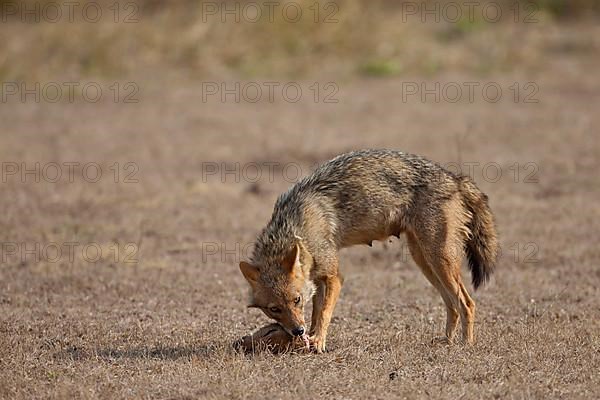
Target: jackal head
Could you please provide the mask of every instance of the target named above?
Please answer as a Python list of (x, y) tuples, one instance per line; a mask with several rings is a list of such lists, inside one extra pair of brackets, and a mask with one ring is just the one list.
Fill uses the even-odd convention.
[(240, 269), (243, 275), (250, 285), (251, 293), (250, 307), (260, 308), (268, 317), (276, 321), (290, 334), (296, 336), (302, 336), (307, 332), (304, 316), (304, 306), (314, 293), (315, 287), (309, 276), (309, 268), (301, 264), (301, 260), (305, 260), (305, 257), (301, 257), (301, 253), (304, 249), (301, 244), (296, 244), (280, 263), (276, 265), (253, 265), (244, 261), (240, 262)]

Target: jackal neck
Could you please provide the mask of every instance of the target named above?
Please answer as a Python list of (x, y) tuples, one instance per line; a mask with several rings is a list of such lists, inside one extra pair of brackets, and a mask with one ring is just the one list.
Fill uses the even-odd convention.
[(301, 262), (305, 274), (321, 251), (334, 245), (337, 228), (336, 213), (333, 206), (324, 193), (326, 191), (323, 187), (316, 184), (319, 180), (312, 175), (303, 179), (290, 188), (277, 199), (271, 219), (265, 228), (261, 232), (256, 241), (252, 258), (252, 262), (267, 269), (277, 266), (299, 241), (302, 245)]
[(289, 215), (285, 216), (275, 212), (271, 220), (259, 235), (255, 244), (252, 258), (252, 262), (256, 265), (267, 267), (279, 264), (294, 247), (298, 241), (297, 237), (300, 237), (301, 231), (294, 221)]

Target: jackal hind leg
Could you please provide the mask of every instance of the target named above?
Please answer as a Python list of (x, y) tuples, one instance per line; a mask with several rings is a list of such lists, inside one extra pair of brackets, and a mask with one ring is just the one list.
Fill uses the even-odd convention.
[(428, 241), (418, 240), (426, 260), (429, 264), (433, 273), (437, 278), (450, 300), (455, 309), (459, 312), (461, 320), (463, 341), (468, 344), (474, 343), (474, 328), (475, 304), (462, 283), (461, 274), (461, 264), (463, 252), (462, 243), (454, 238), (456, 234), (448, 227), (446, 232), (444, 241)]
[(447, 315), (445, 337), (441, 338), (435, 338), (434, 341), (444, 343), (451, 343), (454, 337), (458, 322), (459, 314), (455, 305), (442, 284), (433, 271), (431, 267), (425, 259), (421, 250), (417, 239), (414, 234), (407, 232), (407, 240), (410, 252), (415, 262), (419, 267), (429, 282), (437, 289), (441, 296), (446, 307), (446, 311)]

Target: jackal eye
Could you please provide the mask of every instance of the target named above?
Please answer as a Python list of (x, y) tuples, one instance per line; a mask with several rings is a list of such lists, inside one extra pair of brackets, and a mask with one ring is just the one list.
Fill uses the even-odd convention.
[(278, 307), (270, 307), (269, 309), (272, 313), (276, 314), (281, 312), (281, 309)]
[(301, 296), (297, 296), (295, 300), (294, 299), (294, 304), (297, 305), (299, 305), (301, 301)]

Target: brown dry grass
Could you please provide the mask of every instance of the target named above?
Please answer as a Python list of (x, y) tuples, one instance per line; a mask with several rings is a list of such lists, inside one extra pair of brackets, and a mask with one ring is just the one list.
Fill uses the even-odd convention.
[[(598, 396), (600, 359), (598, 217), (598, 190), (597, 93), (572, 81), (544, 82), (543, 102), (528, 108), (512, 104), (435, 105), (394, 103), (399, 82), (358, 82), (346, 88), (341, 104), (330, 106), (288, 104), (196, 106), (201, 102), (195, 89), (167, 89), (135, 106), (95, 105), (3, 107), (2, 160), (104, 162), (105, 168), (114, 161), (139, 163), (138, 184), (111, 183), (36, 184), (4, 183), (2, 193), (2, 242), (142, 242), (136, 266), (104, 260), (92, 265), (81, 260), (54, 263), (12, 260), (0, 268), (0, 398), (76, 397), (165, 398), (227, 397), (241, 398), (330, 396), (335, 397), (533, 398), (548, 397), (591, 398)], [(258, 193), (247, 183), (202, 183), (199, 173), (201, 161), (299, 160), (304, 166), (353, 147), (392, 147), (420, 153), (441, 161), (457, 160), (456, 143), (468, 124), (472, 126), (461, 148), (462, 161), (497, 162), (506, 169), (515, 162), (539, 164), (539, 184), (514, 183), (510, 177), (493, 184), (480, 180), (497, 214), (504, 250), (493, 284), (478, 293), (477, 343), (473, 348), (431, 346), (428, 341), (443, 330), (443, 312), (439, 298), (409, 259), (403, 263), (398, 244), (344, 251), (342, 267), (347, 279), (332, 327), (329, 353), (321, 356), (260, 356), (249, 358), (231, 353), (229, 343), (266, 322), (265, 318), (244, 308), (245, 286), (234, 257), (210, 256), (203, 262), (202, 243), (215, 242), (233, 248), (236, 242), (249, 243), (268, 218), (275, 196), (288, 184), (260, 182)], [(525, 263), (524, 245), (531, 242), (538, 245), (537, 263)], [(521, 251), (515, 262), (511, 248), (516, 241)]]
[[(456, 71), (426, 79), (444, 81), (497, 81), (505, 90), (514, 82), (537, 81), (539, 104), (515, 104), (506, 96), (499, 103), (402, 102), (399, 94), (406, 80), (422, 81), (422, 77), (341, 80), (337, 104), (314, 103), (305, 97), (298, 103), (202, 103), (199, 81), (140, 80), (139, 104), (74, 102), (56, 104), (12, 101), (0, 105), (0, 159), (3, 163), (98, 162), (106, 175), (96, 184), (76, 178), (74, 183), (22, 182), (19, 177), (6, 177), (0, 189), (0, 240), (5, 258), (0, 265), (0, 398), (394, 398), (598, 398), (600, 394), (600, 254), (598, 243), (600, 145), (598, 139), (600, 88), (596, 56), (584, 46), (595, 46), (596, 26), (554, 27), (548, 37), (552, 45), (534, 74), (496, 72), (483, 78)], [(486, 181), (478, 168), (473, 177), (489, 196), (497, 218), (504, 251), (492, 283), (474, 295), (478, 305), (476, 328), (477, 342), (473, 347), (430, 345), (431, 339), (442, 332), (445, 318), (440, 299), (402, 249), (403, 240), (344, 250), (341, 263), (346, 280), (331, 328), (328, 354), (245, 357), (230, 350), (231, 342), (268, 322), (257, 311), (245, 309), (246, 286), (236, 264), (241, 254), (227, 255), (223, 250), (251, 242), (268, 219), (276, 196), (290, 184), (279, 178), (272, 182), (201, 180), (203, 162), (296, 162), (306, 172), (312, 164), (347, 150), (365, 147), (389, 147), (422, 154), (442, 163), (457, 162), (499, 163), (504, 176), (497, 182)], [(99, 243), (107, 253), (115, 241), (122, 249), (117, 263), (110, 253), (95, 263), (63, 257), (56, 262), (6, 255), (6, 243), (46, 245), (53, 242)], [(110, 165), (136, 162), (138, 183), (114, 183)], [(123, 245), (132, 242), (139, 246), (136, 264), (124, 263)], [(538, 183), (524, 183), (525, 163), (536, 163)], [(222, 250), (215, 255), (206, 255), (206, 245), (214, 243)], [(520, 163), (520, 177), (516, 182), (510, 166)], [(586, 44), (564, 50), (562, 43)]]

